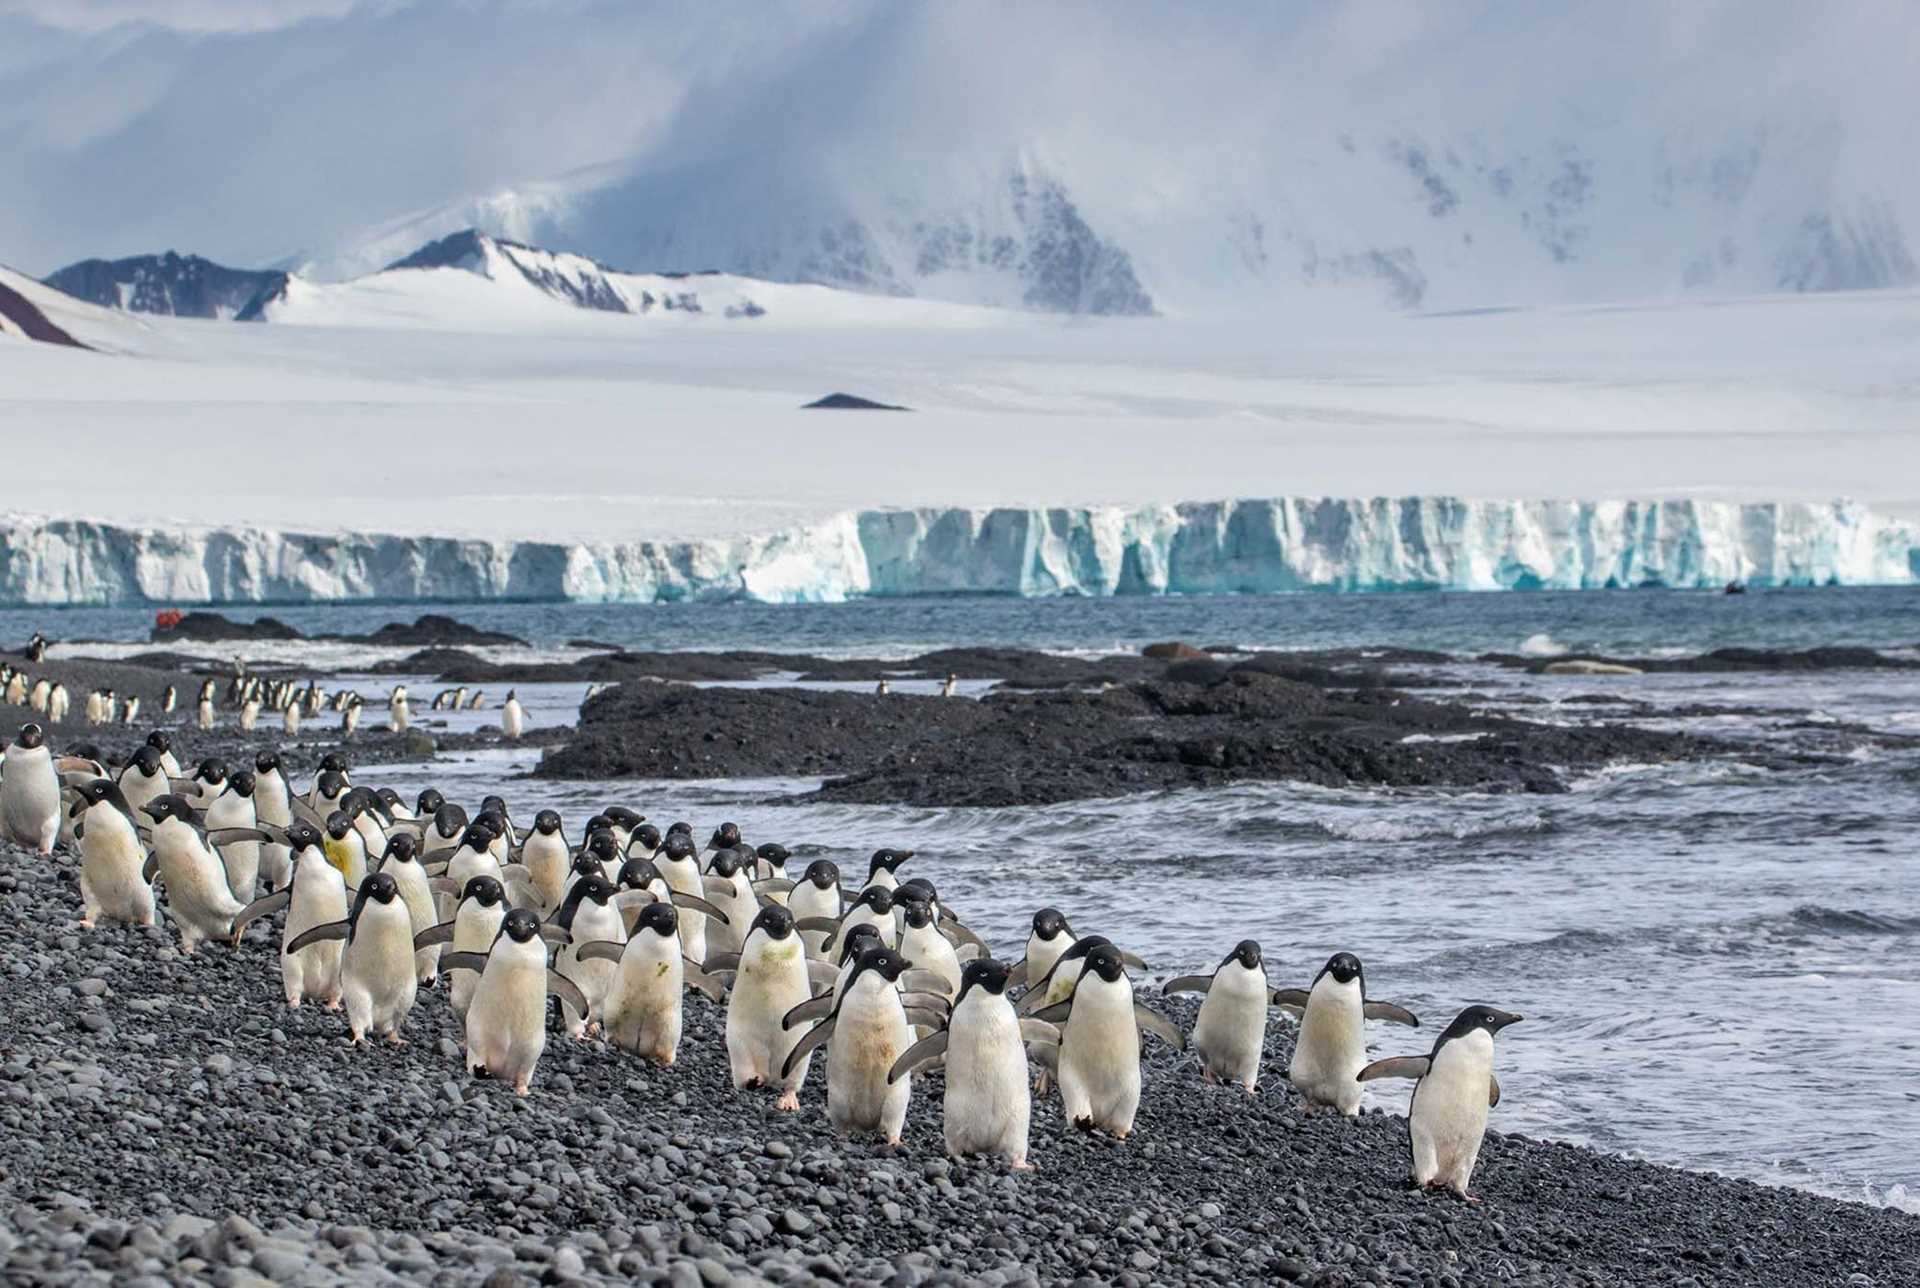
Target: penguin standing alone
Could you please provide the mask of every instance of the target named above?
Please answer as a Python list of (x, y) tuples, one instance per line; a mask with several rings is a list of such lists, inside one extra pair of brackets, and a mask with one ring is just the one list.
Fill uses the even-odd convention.
[(1199, 992), (1205, 995), (1189, 1042), (1200, 1058), (1204, 1080), (1209, 1083), (1217, 1080), (1239, 1083), (1250, 1096), (1256, 1092), (1272, 990), (1265, 974), (1260, 943), (1249, 939), (1241, 941), (1210, 976), (1182, 976), (1165, 984), (1162, 993)]
[(1464, 1009), (1437, 1040), (1429, 1056), (1387, 1058), (1367, 1066), (1356, 1077), (1362, 1082), (1384, 1077), (1416, 1079), (1409, 1111), (1409, 1139), (1412, 1183), (1421, 1188), (1446, 1188), (1470, 1202), (1479, 1202), (1468, 1188), (1483, 1140), (1490, 1109), (1498, 1104), (1502, 1093), (1491, 1068), (1495, 1033), (1524, 1017), (1480, 1004)]

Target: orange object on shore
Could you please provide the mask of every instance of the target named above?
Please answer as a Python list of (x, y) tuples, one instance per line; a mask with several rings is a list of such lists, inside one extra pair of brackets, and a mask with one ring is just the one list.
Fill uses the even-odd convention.
[(155, 623), (156, 629), (169, 630), (179, 625), (183, 619), (184, 614), (179, 610), (170, 608), (161, 610), (156, 613)]

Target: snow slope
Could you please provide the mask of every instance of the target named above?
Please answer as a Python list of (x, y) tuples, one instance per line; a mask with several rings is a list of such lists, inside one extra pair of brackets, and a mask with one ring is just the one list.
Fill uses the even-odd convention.
[(1432, 589), (1474, 590), (1659, 586), (1910, 584), (1920, 580), (1920, 524), (1882, 518), (1860, 506), (1705, 502), (1474, 502), (1455, 498), (1349, 499), (1282, 498), (1141, 508), (877, 510), (843, 514), (810, 526), (753, 537), (611, 544), (463, 540), (370, 534), (316, 535), (249, 529), (155, 529), (11, 516), (0, 527), (0, 603), (74, 604), (517, 598), (640, 602), (738, 598), (775, 602), (839, 601), (853, 596), (985, 593), (1028, 596)]
[[(121, 352), (140, 345), (146, 332), (142, 324), (117, 313), (76, 299), (13, 270), (0, 265), (0, 285), (65, 336), (88, 348), (111, 352)], [(19, 323), (0, 314), (0, 338), (26, 339), (26, 329)]]

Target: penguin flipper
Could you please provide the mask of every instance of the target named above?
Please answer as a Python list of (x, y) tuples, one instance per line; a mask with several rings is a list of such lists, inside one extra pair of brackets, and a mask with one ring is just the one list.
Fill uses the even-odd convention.
[(571, 932), (566, 928), (551, 922), (541, 923), (539, 931), (540, 936), (545, 942), (563, 946), (573, 943)]
[(683, 969), (684, 986), (693, 988), (702, 993), (715, 1003), (719, 1003), (724, 1000), (727, 990), (726, 982), (719, 976), (707, 973), (689, 959)]
[(434, 892), (447, 894), (457, 897), (461, 894), (459, 883), (450, 877), (442, 876), (436, 876), (428, 879), (428, 887)]
[[(810, 982), (813, 986), (829, 988), (837, 981), (838, 972), (832, 965), (826, 962), (809, 958), (807, 966)], [(914, 972), (909, 971), (903, 974), (903, 981)]]
[(414, 949), (418, 951), (435, 945), (451, 942), (455, 935), (455, 923), (450, 921), (437, 924), (419, 932), (414, 939)]
[(702, 884), (705, 893), (709, 899), (727, 897), (735, 893), (731, 880), (711, 875), (704, 877)]
[(1357, 1081), (1369, 1081), (1381, 1078), (1397, 1078), (1417, 1080), (1426, 1076), (1432, 1063), (1429, 1056), (1411, 1056), (1387, 1058), (1373, 1062), (1362, 1069), (1356, 1076)]
[(728, 970), (737, 971), (739, 967), (741, 958), (739, 952), (725, 952), (712, 955), (702, 964), (701, 968), (709, 973), (717, 971)]
[(939, 1028), (946, 1025), (948, 1017), (944, 1009), (935, 1009), (923, 1006), (909, 1006), (904, 1008), (904, 1013), (909, 1024), (916, 1027)]
[(834, 1007), (834, 999), (830, 993), (824, 993), (799, 1004), (787, 1012), (782, 1021), (782, 1029), (790, 1029), (802, 1022), (824, 1018), (832, 1014)]
[(1056, 1025), (1069, 1019), (1073, 1002), (1072, 997), (1060, 1002), (1034, 1011), (1028, 1018)]
[(617, 892), (613, 899), (614, 906), (623, 910), (646, 905), (656, 901), (658, 897), (649, 889), (629, 889)]
[(1036, 1041), (1031, 1044), (1031, 1057), (1051, 1074), (1057, 1077), (1060, 1046), (1057, 1042), (1048, 1042)]
[(812, 1051), (825, 1043), (831, 1038), (835, 1023), (834, 1019), (827, 1019), (810, 1030), (797, 1042), (782, 1065), (782, 1079), (790, 1077), (794, 1068), (809, 1057)]
[(510, 862), (500, 866), (502, 881), (516, 881), (532, 883), (532, 871), (522, 863)]
[(1489, 1073), (1489, 1108), (1497, 1107), (1501, 1098), (1501, 1089), (1496, 1076)]
[(1178, 1051), (1185, 1051), (1187, 1043), (1185, 1036), (1169, 1021), (1137, 1001), (1134, 1005), (1134, 1014), (1137, 1027), (1144, 1033), (1149, 1033), (1159, 1038)]
[(1419, 1021), (1413, 1013), (1393, 1003), (1374, 1001), (1369, 1001), (1364, 1004), (1363, 1012), (1366, 1019), (1373, 1020), (1382, 1020), (1411, 1027), (1419, 1027)]
[(990, 955), (990, 947), (972, 930), (955, 921), (938, 927), (940, 933), (951, 942), (955, 944), (971, 944), (977, 946), (984, 953)]
[(797, 883), (791, 879), (782, 877), (770, 877), (752, 882), (753, 888), (756, 893), (789, 893), (796, 887)]
[(1023, 987), (1027, 982), (1028, 965), (1024, 957), (1010, 969), (1007, 979), (1006, 987)]
[(510, 878), (503, 882), (510, 906), (517, 908), (526, 908), (538, 911), (543, 907), (543, 899), (537, 887), (529, 880), (517, 878)]
[[(949, 986), (945, 978), (935, 972), (922, 969), (908, 969), (902, 973), (899, 983), (904, 991), (934, 993), (944, 996), (948, 994)], [(837, 979), (837, 973), (824, 963), (819, 963), (824, 967)]]
[(1162, 988), (1163, 995), (1171, 995), (1188, 992), (1206, 994), (1211, 988), (1212, 976), (1188, 975), (1169, 980)]
[(287, 943), (284, 950), (289, 953), (296, 952), (317, 943), (333, 940), (344, 940), (349, 937), (351, 926), (350, 921), (342, 920), (314, 926)]
[(143, 865), (141, 874), (143, 882), (150, 885), (159, 871), (159, 862), (157, 854), (149, 856)]
[(236, 827), (211, 830), (208, 834), (208, 843), (215, 847), (255, 841), (283, 844), (287, 841), (283, 831), (258, 827)]
[(1308, 990), (1291, 988), (1275, 990), (1271, 997), (1272, 1004), (1295, 1014), (1303, 1014), (1310, 997)]
[(934, 992), (914, 992), (902, 992), (900, 998), (902, 1006), (910, 1010), (916, 1007), (945, 1015), (951, 1008), (951, 1004), (944, 991)]
[(558, 996), (580, 1016), (586, 1016), (590, 1008), (584, 994), (572, 980), (549, 968), (546, 975), (547, 992)]
[(325, 828), (325, 819), (302, 797), (293, 795), (289, 800), (291, 810), (298, 820), (306, 822), (324, 832)]
[(826, 937), (821, 944), (822, 951), (830, 951), (838, 940), (842, 923), (838, 918), (820, 917), (815, 916), (796, 919), (794, 925), (797, 930), (819, 932), (825, 933)]
[(1023, 1042), (1059, 1045), (1062, 1035), (1056, 1025), (1029, 1017), (1020, 1021), (1020, 1030)]
[(274, 911), (290, 902), (291, 886), (267, 895), (247, 905), (233, 920), (232, 937), (237, 942), (250, 922)]
[(674, 890), (671, 894), (671, 901), (676, 907), (685, 908), (700, 912), (724, 925), (731, 925), (730, 919), (726, 913), (707, 900), (698, 896)]
[(891, 1067), (887, 1080), (890, 1085), (943, 1057), (947, 1048), (950, 1033), (945, 1029), (941, 1029), (908, 1048)]
[(484, 972), (489, 954), (470, 951), (443, 953), (439, 960), (439, 967), (442, 971), (461, 969)]
[(1130, 951), (1120, 950), (1121, 959), (1126, 966), (1142, 971), (1150, 969), (1145, 960)]

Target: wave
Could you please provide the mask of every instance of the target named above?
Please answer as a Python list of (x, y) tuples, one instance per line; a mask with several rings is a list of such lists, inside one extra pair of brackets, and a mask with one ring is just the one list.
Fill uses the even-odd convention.
[(1868, 584), (1911, 584), (1920, 579), (1920, 527), (1849, 502), (1591, 501), (1478, 500), (1432, 496), (1393, 498), (1276, 498), (1127, 507), (877, 509), (846, 512), (771, 534), (700, 540), (587, 543), (360, 533), (302, 534), (259, 528), (142, 527), (15, 515), (0, 520), (0, 602), (25, 604), (488, 600), (833, 602), (857, 597), (992, 594), (1035, 597), (1438, 589), (1467, 590)]

